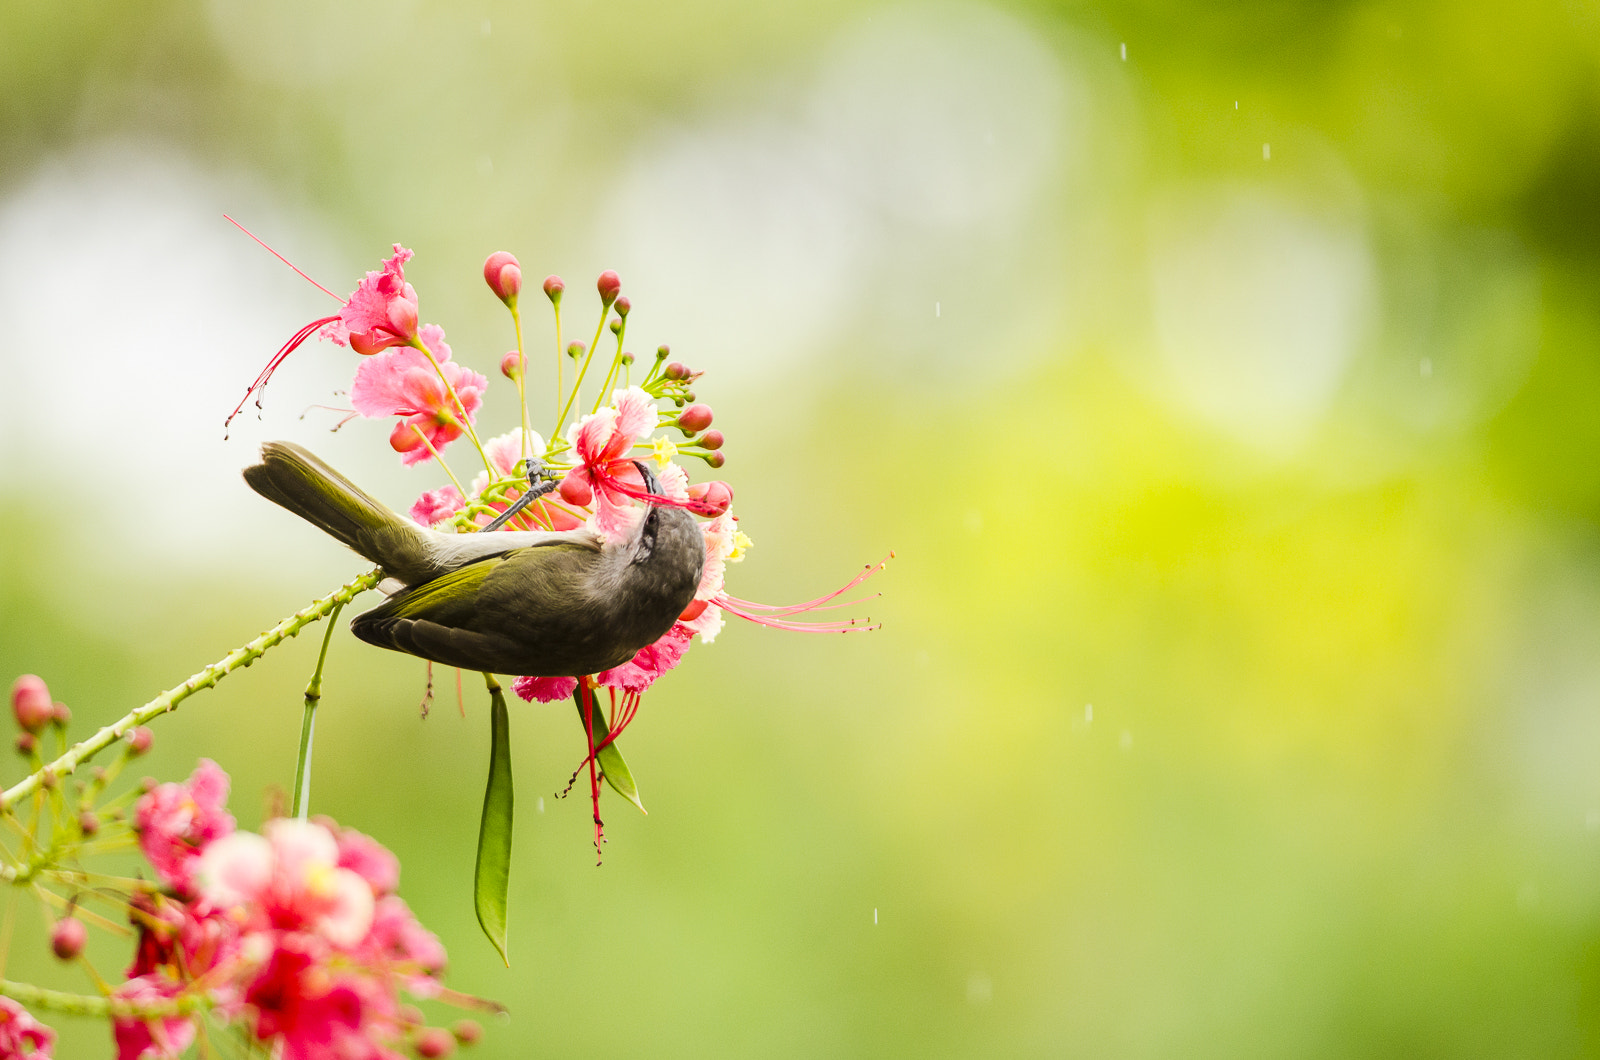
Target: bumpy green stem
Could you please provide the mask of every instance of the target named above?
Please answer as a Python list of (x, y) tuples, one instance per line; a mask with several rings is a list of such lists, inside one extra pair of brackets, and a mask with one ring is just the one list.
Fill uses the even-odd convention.
[(118, 999), (75, 994), (41, 988), (29, 984), (0, 979), (0, 995), (12, 998), (30, 1009), (44, 1009), (65, 1014), (92, 1017), (125, 1017), (143, 1019), (169, 1017), (187, 1014), (199, 1007), (201, 1001), (197, 997), (184, 996), (162, 1001), (134, 1002)]
[(361, 576), (285, 619), (257, 638), (234, 650), (217, 662), (196, 673), (183, 683), (165, 692), (70, 748), (55, 760), (0, 794), (0, 812), (6, 811), (39, 788), (46, 774), (59, 779), (72, 773), (86, 760), (120, 740), (135, 727), (174, 709), (186, 698), (199, 690), (211, 687), (236, 669), (247, 667), (277, 644), (298, 634), (303, 628), (335, 611), (361, 593), (376, 586), (383, 576), (375, 569)]

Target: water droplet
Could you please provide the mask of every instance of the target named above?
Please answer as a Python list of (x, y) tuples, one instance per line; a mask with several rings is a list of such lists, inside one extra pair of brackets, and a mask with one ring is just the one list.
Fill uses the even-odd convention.
[(537, 798), (537, 812), (541, 814), (545, 813), (545, 804), (543, 796)]
[(1271, 156), (1270, 151), (1270, 143), (1263, 143), (1263, 161), (1270, 160)]
[(1127, 46), (1124, 41), (1120, 46), (1120, 53), (1122, 61), (1126, 62), (1127, 58)]
[(878, 909), (875, 907), (873, 911), (873, 921), (874, 925), (878, 925)]
[(1084, 717), (1085, 723), (1092, 723), (1093, 719), (1093, 707), (1092, 703), (1085, 704)]
[(1130, 749), (1132, 745), (1132, 736), (1130, 730), (1122, 730), (1120, 737), (1120, 746), (1122, 750), (1126, 751)]
[(1431, 358), (1425, 357), (1419, 361), (1419, 370), (1422, 378), (1431, 378), (1433, 371), (1433, 367), (1431, 362)]

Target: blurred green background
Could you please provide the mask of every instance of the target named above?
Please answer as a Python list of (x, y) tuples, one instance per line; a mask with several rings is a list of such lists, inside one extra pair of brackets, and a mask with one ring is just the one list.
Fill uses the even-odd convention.
[[(479, 935), (470, 908), (471, 855), (487, 748), (486, 697), (469, 678), (463, 719), (446, 676), (431, 718), (418, 720), (424, 666), (335, 635), (318, 740), (313, 808), (374, 834), (403, 858), (402, 893), (451, 950), (451, 985), (507, 1004), (476, 1056), (1564, 1057), (1600, 1054), (1600, 12), (1593, 0), (1173, 3), (509, 3), (10, 0), (0, 17), (0, 676), (39, 672), (85, 728), (121, 714), (360, 570), (360, 562), (247, 491), (237, 475), (262, 437), (300, 439), (398, 506), (442, 481), (427, 467), (402, 470), (373, 422), (328, 434), (354, 359), (331, 345), (306, 346), (267, 389), (264, 411), (223, 441), (222, 419), (279, 341), (334, 305), (222, 221), (226, 210), (341, 294), (397, 240), (417, 250), (408, 276), (463, 361), (493, 377), (485, 430), (509, 428), (514, 401), (494, 370), (511, 330), (477, 271), (490, 250), (515, 251), (529, 277), (564, 274), (573, 329), (593, 329), (592, 276), (615, 267), (635, 305), (629, 336), (704, 369), (753, 553), (729, 578), (737, 596), (779, 603), (815, 596), (894, 548), (869, 637), (801, 636), (736, 624), (652, 690), (624, 743), (651, 815), (608, 801), (606, 864), (595, 868), (583, 799), (557, 800), (583, 742), (570, 706), (518, 705), (512, 714), (519, 799), (508, 972)], [(231, 771), (241, 826), (290, 784), (313, 633), (159, 721), (149, 773), (176, 780), (207, 754)], [(23, 917), (5, 975), (87, 990), (85, 977), (48, 961), (32, 914)], [(106, 1055), (104, 1027), (59, 1019), (65, 1057)], [(122, 967), (125, 943), (104, 937), (93, 951), (105, 971)], [(551, 350), (549, 319), (532, 304), (529, 342)], [(537, 369), (536, 412), (552, 401), (548, 369)]]

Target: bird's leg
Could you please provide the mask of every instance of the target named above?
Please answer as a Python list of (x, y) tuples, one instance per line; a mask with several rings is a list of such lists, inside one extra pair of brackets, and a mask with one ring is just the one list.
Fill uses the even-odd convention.
[(558, 477), (537, 458), (530, 458), (526, 461), (529, 489), (480, 532), (486, 532), (498, 530), (529, 505), (555, 488)]

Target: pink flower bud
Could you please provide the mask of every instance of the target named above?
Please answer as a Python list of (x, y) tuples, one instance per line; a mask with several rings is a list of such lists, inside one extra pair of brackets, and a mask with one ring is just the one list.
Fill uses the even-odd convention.
[(558, 487), (558, 491), (563, 499), (569, 504), (580, 507), (589, 505), (593, 498), (592, 488), (584, 477), (580, 477), (575, 470), (567, 473)]
[(683, 363), (674, 361), (669, 363), (664, 370), (665, 377), (672, 380), (681, 380), (686, 378), (689, 374), (689, 370)]
[(18, 735), (15, 742), (16, 749), (19, 754), (26, 756), (32, 754), (37, 745), (36, 737), (31, 733), (25, 732)]
[(351, 349), (362, 356), (368, 356), (378, 353), (392, 345), (392, 341), (385, 341), (384, 337), (370, 332), (351, 332), (348, 339)]
[(709, 466), (714, 469), (720, 469), (726, 463), (726, 456), (720, 451), (713, 451), (707, 456), (706, 461)]
[(14, 714), (19, 726), (28, 732), (37, 732), (54, 717), (54, 705), (45, 682), (36, 675), (26, 674), (16, 678), (11, 688), (11, 702)]
[(700, 513), (712, 517), (726, 512), (733, 499), (733, 491), (726, 481), (715, 480), (707, 482), (692, 484), (687, 491), (692, 501), (698, 502)]
[(482, 1028), (475, 1020), (463, 1019), (452, 1025), (452, 1032), (458, 1042), (464, 1045), (473, 1045), (482, 1038)]
[(70, 916), (57, 922), (51, 934), (51, 948), (55, 955), (64, 962), (76, 959), (81, 953), (86, 943), (86, 929), (81, 922)]
[(698, 444), (705, 449), (714, 451), (720, 449), (724, 443), (724, 437), (721, 431), (713, 430), (707, 432), (698, 439)]
[(558, 304), (565, 286), (564, 282), (559, 276), (551, 274), (543, 281), (543, 291), (552, 302)]
[(516, 258), (508, 252), (500, 251), (492, 254), (487, 258), (484, 267), (484, 278), (488, 285), (500, 300), (508, 305), (513, 304), (520, 293), (522, 282), (520, 266)]
[(63, 703), (58, 702), (54, 704), (52, 714), (52, 721), (57, 727), (64, 728), (70, 723), (71, 717), (71, 710)]
[(576, 361), (584, 355), (586, 348), (584, 343), (580, 342), (574, 342), (569, 344), (566, 351), (568, 356)]
[(602, 299), (603, 305), (607, 307), (611, 306), (618, 296), (620, 289), (620, 278), (616, 272), (611, 270), (606, 270), (600, 276), (597, 282), (597, 288)]
[(99, 819), (93, 812), (85, 811), (79, 815), (78, 821), (79, 829), (85, 837), (96, 835), (100, 825)]
[(616, 312), (622, 317), (626, 317), (631, 309), (631, 302), (626, 296), (622, 296), (616, 299), (614, 307)]
[(398, 453), (407, 453), (423, 445), (423, 437), (406, 422), (402, 420), (396, 424), (391, 433), (389, 440), (392, 449)]
[(415, 1039), (415, 1048), (417, 1056), (426, 1060), (434, 1060), (450, 1056), (455, 1052), (457, 1043), (455, 1037), (444, 1028), (426, 1028)]
[(630, 352), (625, 351), (621, 356), (621, 363), (625, 366), (630, 366), (635, 363), (635, 355)]
[(693, 404), (685, 408), (676, 421), (678, 426), (688, 433), (695, 433), (704, 430), (710, 426), (713, 421), (713, 410), (706, 404)]
[(418, 328), (418, 304), (413, 300), (402, 298), (395, 298), (390, 301), (387, 308), (387, 318), (389, 325), (395, 333), (408, 340), (416, 335)]
[(136, 756), (147, 753), (153, 743), (153, 735), (147, 727), (139, 726), (128, 732), (126, 738), (129, 744), (129, 753)]
[(506, 353), (501, 361), (500, 370), (506, 378), (515, 381), (522, 375), (524, 356), (515, 350)]
[(670, 347), (666, 345), (661, 345), (656, 352), (656, 359), (658, 362), (666, 359), (670, 354)]

